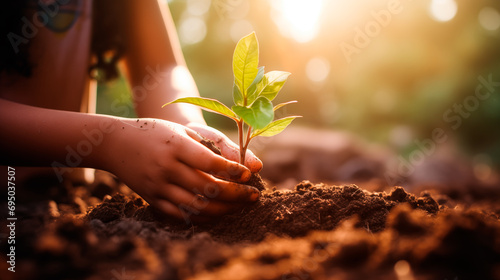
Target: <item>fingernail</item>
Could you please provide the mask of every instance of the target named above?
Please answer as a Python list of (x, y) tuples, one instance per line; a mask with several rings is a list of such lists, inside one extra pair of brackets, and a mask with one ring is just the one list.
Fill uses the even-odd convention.
[(250, 178), (252, 174), (251, 171), (245, 168), (245, 170), (242, 174), (240, 178), (241, 181), (243, 182), (247, 182)]
[(259, 167), (258, 166), (258, 170), (257, 172), (261, 171), (263, 167), (263, 164), (261, 160), (257, 158), (255, 158), (255, 160), (257, 164)]
[(198, 132), (190, 130), (191, 129), (186, 129), (186, 133), (192, 138), (196, 141), (201, 142), (199, 141), (203, 140), (203, 138)]
[(258, 200), (260, 196), (260, 192), (255, 188), (251, 187), (252, 191), (252, 193), (250, 197), (251, 202), (252, 201), (256, 201)]

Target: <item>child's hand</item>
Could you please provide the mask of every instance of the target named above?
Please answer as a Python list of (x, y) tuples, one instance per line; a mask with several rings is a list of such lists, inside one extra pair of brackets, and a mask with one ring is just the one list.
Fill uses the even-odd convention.
[[(142, 119), (138, 120), (120, 119), (115, 122), (115, 128), (105, 141), (103, 159), (108, 170), (115, 174), (126, 184), (152, 205), (166, 213), (189, 221), (194, 220), (206, 220), (211, 216), (219, 216), (233, 211), (241, 207), (243, 202), (257, 201), (260, 192), (252, 187), (224, 180), (228, 179), (244, 182), (248, 180), (251, 174), (249, 169), (242, 165), (215, 154), (207, 148), (198, 142), (201, 138), (197, 133), (185, 126), (157, 119)], [(260, 169), (261, 162), (249, 164), (255, 169)]]
[[(208, 126), (196, 123), (191, 123), (186, 126), (192, 129), (201, 134), (202, 136), (215, 142), (216, 146), (218, 146), (221, 150), (222, 155), (226, 158), (233, 161), (238, 162), (240, 157), (239, 150), (239, 146), (232, 141), (225, 135), (219, 131), (215, 129)], [(251, 172), (256, 173), (262, 169), (263, 165), (261, 161), (249, 150), (247, 150), (245, 160), (245, 166), (251, 170)]]

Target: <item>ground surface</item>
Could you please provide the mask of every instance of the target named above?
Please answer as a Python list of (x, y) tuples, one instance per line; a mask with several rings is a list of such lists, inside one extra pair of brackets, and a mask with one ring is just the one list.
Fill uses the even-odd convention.
[[(27, 188), (25, 193), (18, 193), (17, 213), (20, 218), (16, 230), (16, 279), (276, 279), (500, 279), (500, 209), (493, 194), (486, 197), (454, 197), (434, 191), (412, 194), (397, 186), (385, 192), (369, 192), (355, 185), (330, 186), (303, 181), (290, 190), (266, 190), (258, 202), (211, 225), (190, 225), (162, 216), (124, 186), (107, 174), (98, 172), (96, 182), (89, 186), (67, 182), (62, 185), (39, 181), (34, 185), (47, 184), (43, 193), (37, 187)], [(6, 243), (1, 243), (0, 268), (6, 272)], [(2, 234), (7, 233), (2, 226)]]

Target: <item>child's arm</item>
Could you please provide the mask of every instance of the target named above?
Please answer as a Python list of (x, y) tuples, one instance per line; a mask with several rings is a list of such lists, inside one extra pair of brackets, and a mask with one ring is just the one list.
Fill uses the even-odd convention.
[[(143, 1), (127, 1), (133, 6), (128, 9), (133, 13), (127, 22), (128, 38), (127, 46), (129, 51), (125, 56), (125, 68), (134, 96), (135, 106), (137, 114), (142, 117), (153, 117), (172, 121), (187, 126), (198, 132), (205, 137), (214, 140), (221, 149), (224, 157), (238, 162), (239, 156), (238, 146), (219, 131), (207, 126), (204, 120), (200, 109), (195, 106), (184, 104), (173, 104), (165, 108), (160, 108), (163, 104), (180, 97), (191, 96), (199, 96), (197, 87), (185, 63), (172, 19), (167, 5), (156, 0), (147, 0)], [(262, 167), (262, 162), (248, 150), (245, 165), (253, 172), (258, 172)]]
[[(245, 167), (213, 153), (198, 142), (199, 135), (188, 128), (174, 123), (156, 119), (127, 119), (108, 116), (53, 110), (29, 106), (0, 99), (0, 142), (1, 164), (32, 166), (53, 166), (56, 174), (62, 165), (70, 167), (92, 167), (112, 172), (150, 203), (167, 213), (181, 218), (185, 217), (178, 206), (185, 205), (199, 211), (199, 218), (227, 213), (237, 207), (233, 202), (252, 201), (258, 198), (258, 191), (251, 187), (218, 179), (206, 173), (210, 173), (226, 179), (248, 180), (251, 172)], [(209, 198), (198, 197), (196, 192)]]

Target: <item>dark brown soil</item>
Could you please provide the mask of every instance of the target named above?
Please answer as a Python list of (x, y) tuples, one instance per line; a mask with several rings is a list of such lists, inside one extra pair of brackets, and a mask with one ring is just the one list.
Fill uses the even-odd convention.
[(384, 229), (388, 213), (396, 204), (407, 203), (414, 209), (420, 209), (429, 214), (435, 214), (439, 208), (437, 202), (429, 196), (419, 197), (406, 193), (402, 188), (395, 188), (390, 194), (380, 193), (368, 193), (354, 185), (341, 187), (320, 185), (314, 185), (309, 182), (305, 181), (295, 187), (294, 191), (268, 191), (263, 194), (258, 202), (245, 208), (237, 213), (223, 217), (216, 224), (207, 224), (187, 225), (182, 222), (176, 222), (162, 215), (147, 205), (139, 198), (130, 199), (118, 194), (100, 204), (88, 213), (87, 219), (91, 220), (98, 219), (103, 222), (107, 223), (128, 218), (140, 221), (154, 222), (160, 227), (173, 227), (176, 231), (188, 235), (193, 232), (203, 231), (209, 233), (214, 239), (228, 243), (260, 242), (268, 235), (284, 236), (293, 238), (304, 236), (312, 230), (332, 230), (342, 221), (355, 215), (360, 218), (356, 225), (371, 232), (378, 232)]
[(263, 191), (266, 189), (266, 185), (264, 181), (261, 176), (257, 173), (252, 173), (252, 175), (249, 180), (244, 184), (252, 186), (256, 188), (260, 191), (262, 192)]
[[(65, 185), (65, 192), (52, 197), (39, 197), (39, 203), (19, 206), (20, 219), (16, 231), (16, 279), (445, 279), (500, 279), (500, 208), (495, 201), (467, 204), (444, 195), (425, 192), (418, 196), (397, 187), (388, 192), (368, 192), (355, 185), (331, 186), (304, 181), (291, 190), (265, 190), (258, 202), (247, 207), (212, 224), (189, 224), (163, 216), (111, 177), (101, 174), (93, 186)], [(6, 243), (1, 243), (0, 268), (6, 271)], [(122, 194), (106, 195), (118, 191)], [(97, 195), (104, 198), (101, 203)]]

